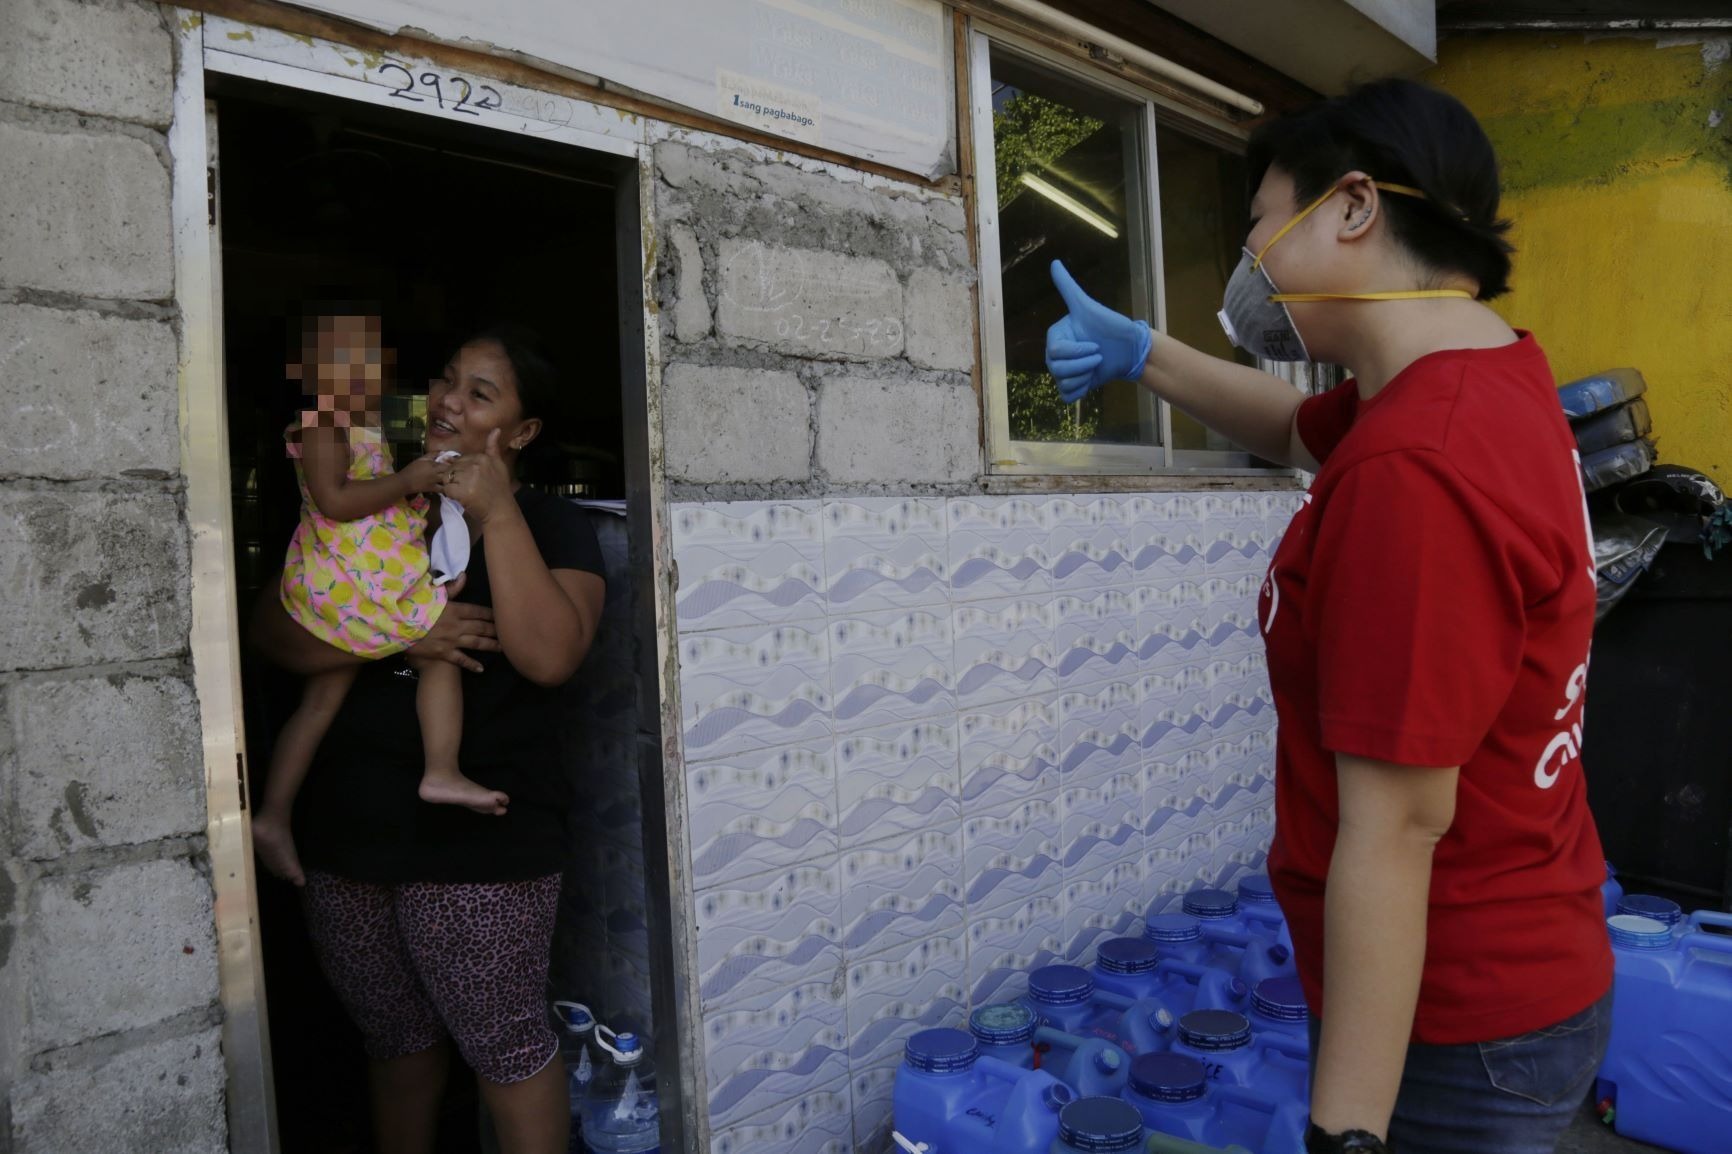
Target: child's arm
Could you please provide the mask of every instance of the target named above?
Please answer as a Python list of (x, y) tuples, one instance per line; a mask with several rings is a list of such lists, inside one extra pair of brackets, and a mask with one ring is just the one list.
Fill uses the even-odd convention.
[(402, 470), (383, 477), (367, 480), (349, 479), (350, 452), (347, 429), (321, 426), (302, 430), (302, 464), (308, 490), (318, 511), (333, 520), (352, 521), (377, 512), (401, 501), (413, 493), (425, 491), (433, 486), (433, 465), (429, 458), (418, 458)]

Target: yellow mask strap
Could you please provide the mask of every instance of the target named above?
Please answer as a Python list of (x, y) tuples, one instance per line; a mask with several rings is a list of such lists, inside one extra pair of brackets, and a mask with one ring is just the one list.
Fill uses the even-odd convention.
[(1335, 300), (1382, 301), (1393, 300), (1443, 298), (1475, 299), (1474, 294), (1462, 289), (1438, 289), (1434, 290), (1410, 290), (1347, 294), (1325, 293), (1301, 293), (1273, 294), (1267, 298), (1275, 302), (1309, 302)]
[[(1324, 204), (1341, 186), (1337, 185), (1331, 187), (1279, 229), (1276, 233), (1254, 256), (1252, 269), (1260, 267), (1264, 257), (1271, 247), (1309, 215)], [(1380, 190), (1427, 200), (1426, 194), (1421, 190), (1412, 186), (1373, 180), (1372, 184)], [(1461, 290), (1438, 290), (1448, 292), (1452, 295)]]

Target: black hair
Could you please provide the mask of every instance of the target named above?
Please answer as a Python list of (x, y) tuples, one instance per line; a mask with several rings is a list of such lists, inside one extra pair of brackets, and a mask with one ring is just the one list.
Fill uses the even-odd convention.
[(1258, 129), (1249, 141), (1247, 160), (1252, 195), (1271, 166), (1291, 176), (1300, 206), (1320, 197), (1339, 177), (1357, 169), (1380, 181), (1410, 185), (1425, 192), (1427, 200), (1392, 194), (1380, 199), (1395, 238), (1428, 269), (1461, 273), (1478, 281), (1481, 301), (1508, 292), (1513, 247), (1504, 237), (1511, 223), (1499, 217), (1500, 185), (1496, 158), (1489, 139), (1471, 112), (1454, 97), (1411, 80), (1387, 78), (1295, 111)]
[(289, 317), (288, 334), (289, 358), (296, 361), (310, 348), (314, 347), (323, 330), (322, 321), (338, 317), (359, 317), (380, 318), (383, 312), (378, 301), (346, 298), (315, 298), (302, 301), (299, 315)]
[(491, 342), (499, 347), (512, 368), (523, 419), (537, 418), (542, 421), (541, 433), (520, 452), (519, 469), (526, 477), (533, 477), (546, 469), (555, 453), (553, 437), (561, 404), (560, 374), (536, 331), (522, 324), (507, 322), (489, 325), (470, 334), (457, 345), (457, 349), (483, 342)]

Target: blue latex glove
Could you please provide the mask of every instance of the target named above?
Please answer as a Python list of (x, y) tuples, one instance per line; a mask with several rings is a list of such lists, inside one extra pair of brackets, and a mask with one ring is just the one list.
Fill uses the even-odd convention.
[(1059, 260), (1051, 264), (1051, 277), (1069, 311), (1048, 329), (1045, 360), (1065, 403), (1072, 403), (1110, 381), (1139, 379), (1152, 347), (1152, 331), (1146, 322), (1121, 315), (1091, 298), (1080, 288)]

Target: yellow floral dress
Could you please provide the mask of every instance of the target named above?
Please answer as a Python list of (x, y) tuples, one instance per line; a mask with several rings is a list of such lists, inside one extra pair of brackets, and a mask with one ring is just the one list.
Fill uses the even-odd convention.
[[(348, 653), (371, 659), (397, 654), (424, 636), (444, 610), (446, 592), (434, 584), (426, 541), (427, 502), (419, 496), (347, 523), (320, 514), (306, 485), (297, 424), (285, 434), (302, 498), (301, 518), (288, 549), (281, 585), (281, 601), (291, 617), (319, 639)], [(349, 479), (368, 481), (394, 472), (385, 443), (379, 430), (352, 426), (348, 431), (350, 450)]]

